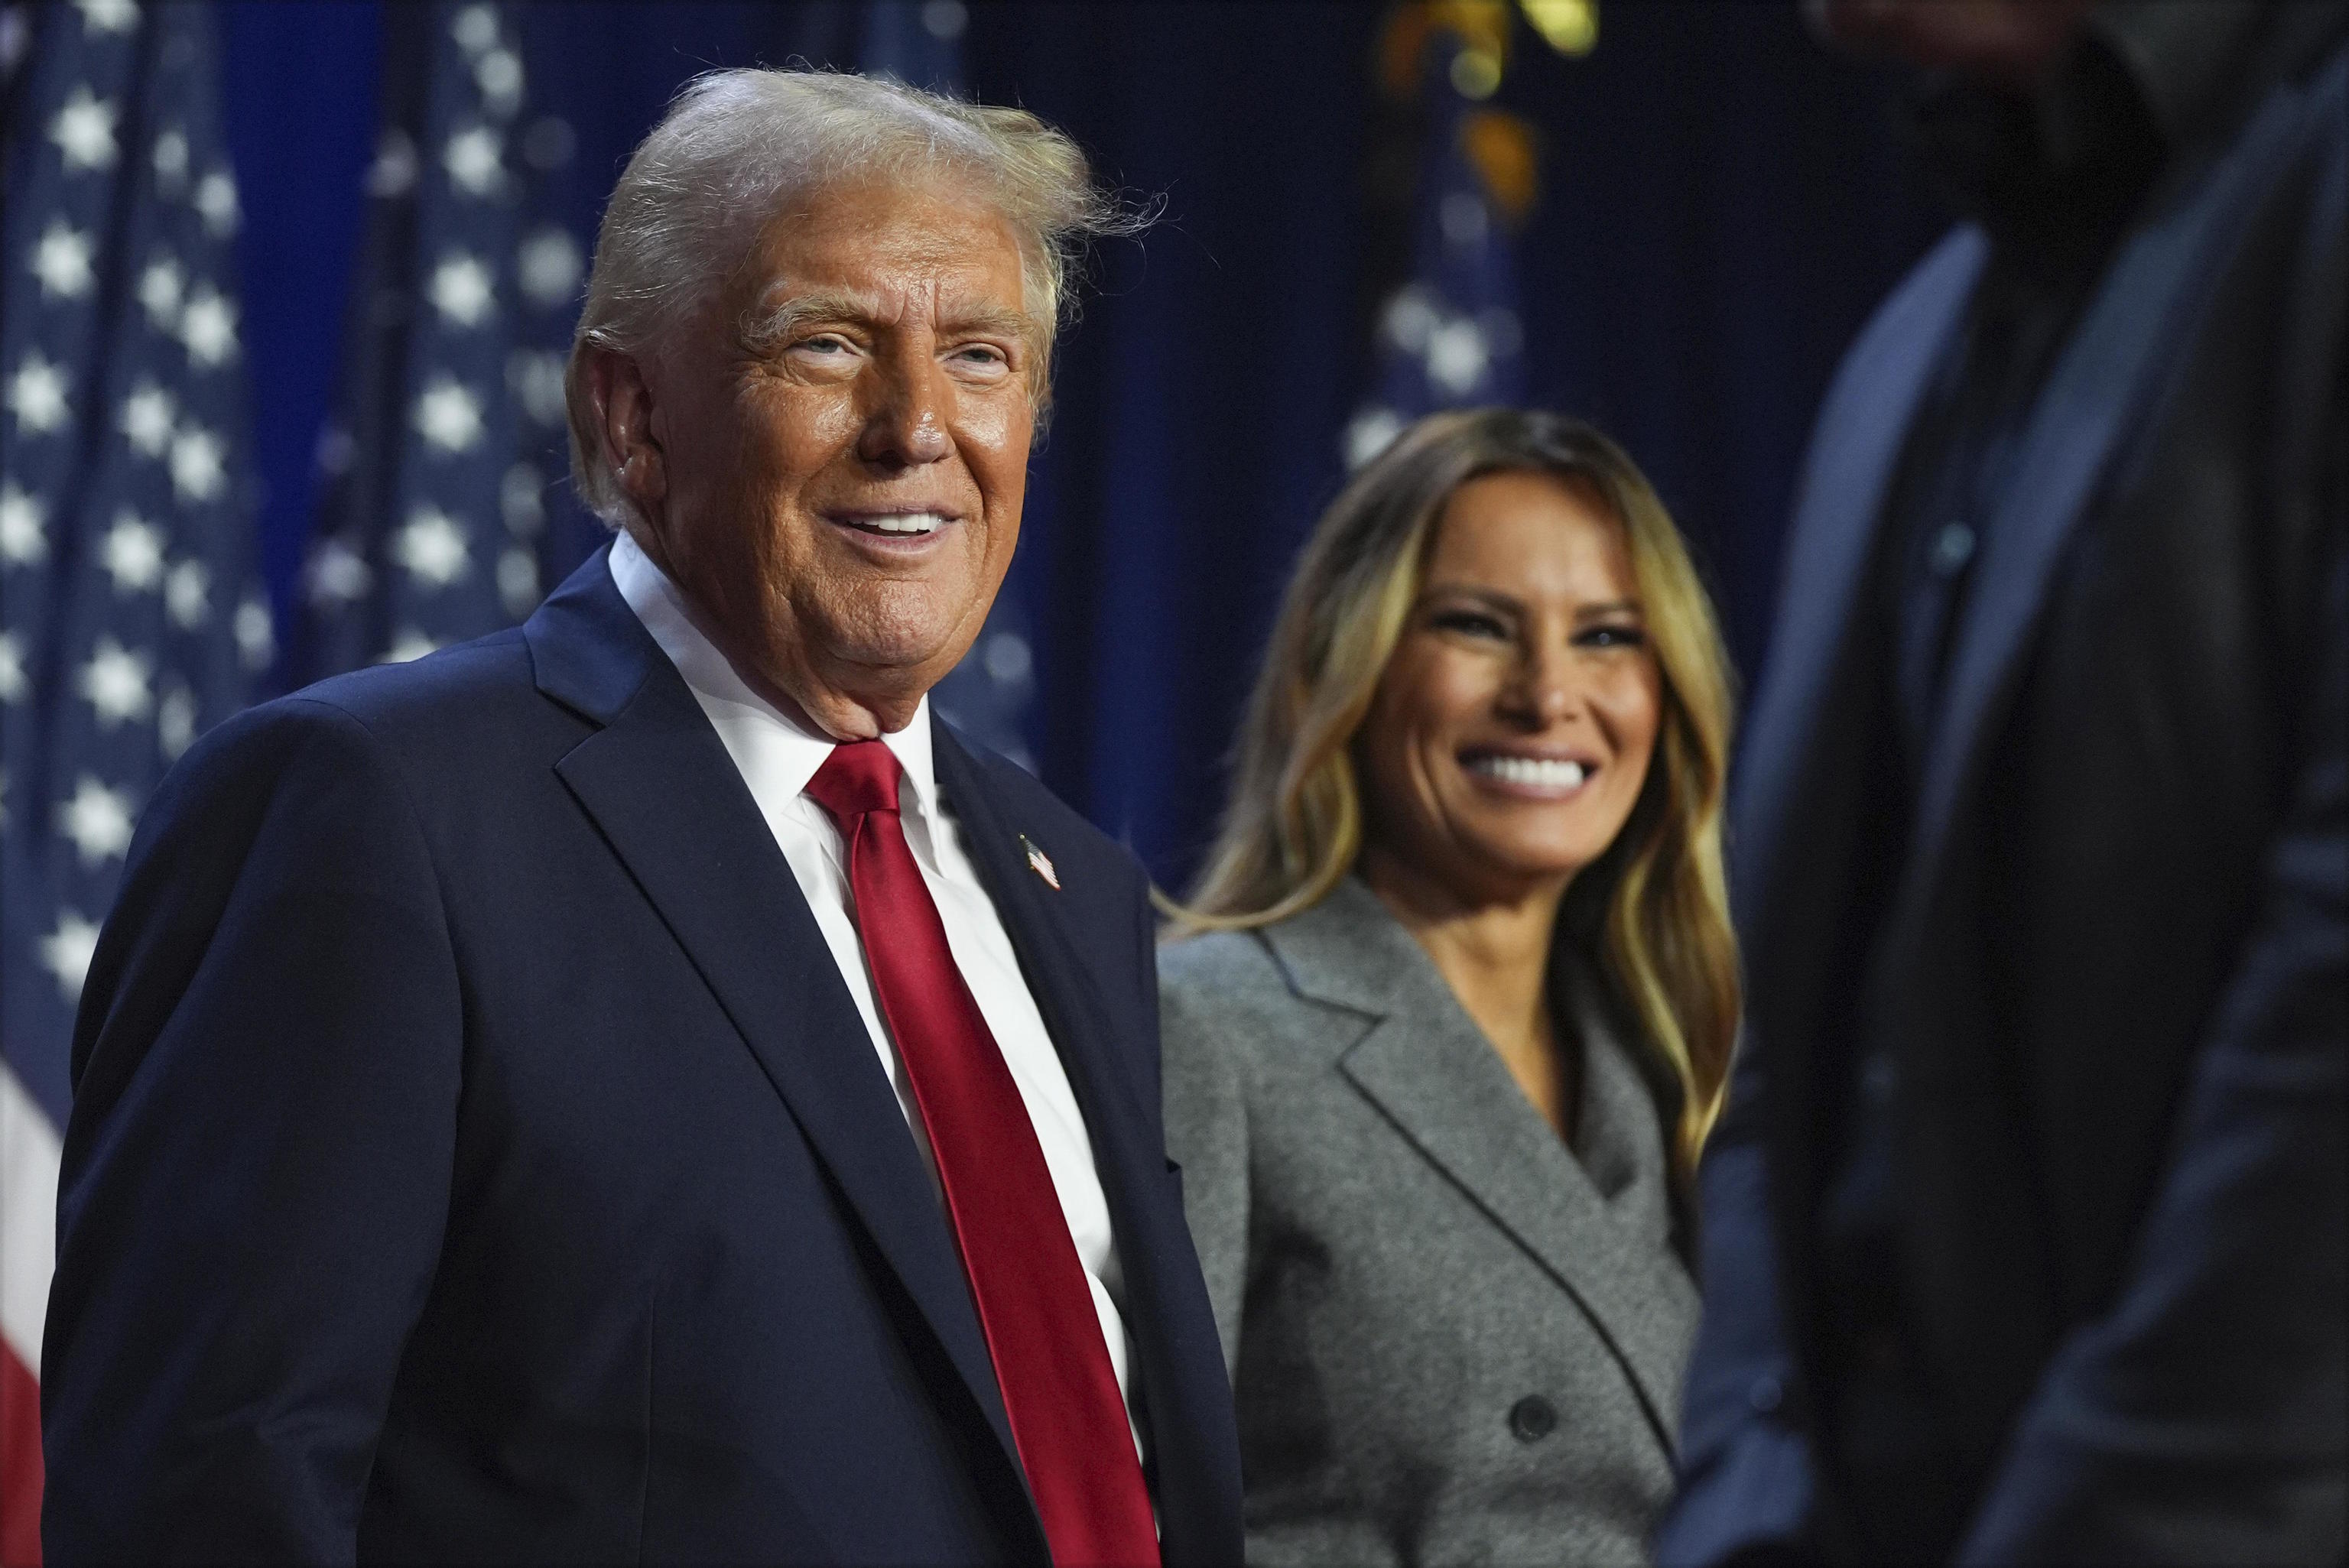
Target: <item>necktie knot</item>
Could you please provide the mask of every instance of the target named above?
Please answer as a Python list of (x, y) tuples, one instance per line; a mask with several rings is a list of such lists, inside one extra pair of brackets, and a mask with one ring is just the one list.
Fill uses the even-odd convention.
[(858, 819), (875, 810), (897, 811), (899, 805), (898, 785), (902, 769), (893, 751), (879, 738), (838, 744), (806, 786), (804, 790), (846, 830)]

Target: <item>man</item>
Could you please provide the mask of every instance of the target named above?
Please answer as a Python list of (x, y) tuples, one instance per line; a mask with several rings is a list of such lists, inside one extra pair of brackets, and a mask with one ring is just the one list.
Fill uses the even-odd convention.
[(606, 211), (570, 374), (576, 481), (623, 531), (516, 633), (325, 684), (230, 723), (193, 750), (152, 805), (85, 994), (46, 1364), (47, 1548), (55, 1560), (674, 1559), (806, 1563), (1225, 1563), (1239, 1553), (1237, 1466), (1217, 1342), (1160, 1130), (1152, 920), (1139, 868), (1022, 773), (934, 726), (924, 695), (971, 644), (1011, 557), (1070, 245), (1118, 223), (1070, 142), (1031, 118), (851, 77), (741, 70), (698, 81), (630, 160)]
[(1747, 1034), (1731, 1107), (1703, 1172), (1706, 1315), (1687, 1388), (1682, 1494), (1656, 1544), (1663, 1561), (2339, 1563), (2344, 1558), (2349, 988), (2349, 13), (2336, 5), (1971, 0), (1826, 0), (1828, 31), (1940, 68), (1917, 115), (1925, 151), (1971, 214), (1892, 297), (1854, 348), (1823, 408), (1799, 504), (1774, 655), (1752, 717), (1733, 818), (1732, 880), (1750, 980)]

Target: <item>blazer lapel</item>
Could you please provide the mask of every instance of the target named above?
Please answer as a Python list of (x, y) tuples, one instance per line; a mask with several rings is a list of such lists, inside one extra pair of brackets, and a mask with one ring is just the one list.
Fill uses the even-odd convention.
[(683, 681), (618, 593), (599, 551), (524, 626), (542, 690), (602, 726), (558, 762), (556, 769), (693, 962), (952, 1362), (1017, 1470), (1008, 1420), (952, 1240), (898, 1104), (876, 1060), (865, 1028), (796, 882), (726, 749)]
[(1692, 1290), (1686, 1280), (1671, 1278), (1671, 1256), (1661, 1239), (1643, 1246), (1609, 1206), (1563, 1141), (1534, 1113), (1500, 1059), (1460, 1006), (1425, 954), (1362, 884), (1350, 877), (1313, 909), (1265, 933), (1298, 989), (1306, 995), (1365, 1016), (1371, 1026), (1339, 1060), (1340, 1070), (1418, 1152), (1443, 1173), (1574, 1298), (1623, 1366), (1666, 1452), (1673, 1451), (1682, 1355), (1678, 1319), (1652, 1310), (1661, 1295)]
[[(1973, 788), (1987, 744), (2012, 700), (2023, 656), (2067, 543), (2097, 485), (2113, 463), (2122, 432), (2137, 430), (2189, 320), (2209, 296), (2208, 280), (2248, 228), (2248, 211), (2264, 193), (2279, 164), (2274, 149), (2295, 132), (2294, 106), (2279, 101), (2254, 121), (2201, 197), (2178, 202), (2172, 211), (2135, 236), (2117, 256), (2036, 405), (2011, 489), (1994, 521), (1951, 656), (1947, 687), (1924, 769), (1912, 873), (1940, 865), (1961, 803)], [(1930, 881), (1920, 876), (1911, 890), (1921, 899)]]

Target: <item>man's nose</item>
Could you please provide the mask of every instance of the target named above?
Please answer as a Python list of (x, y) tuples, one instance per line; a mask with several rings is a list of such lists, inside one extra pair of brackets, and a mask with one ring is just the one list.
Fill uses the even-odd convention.
[(942, 370), (926, 353), (900, 348), (877, 357), (868, 372), (874, 391), (858, 445), (859, 455), (869, 463), (885, 467), (906, 467), (938, 461), (952, 449), (947, 425), (951, 392)]

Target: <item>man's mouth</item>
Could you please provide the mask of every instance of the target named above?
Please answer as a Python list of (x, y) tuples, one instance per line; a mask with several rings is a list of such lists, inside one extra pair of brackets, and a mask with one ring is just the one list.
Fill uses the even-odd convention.
[(955, 520), (934, 511), (883, 513), (834, 514), (831, 521), (859, 532), (887, 539), (914, 539), (936, 533)]

